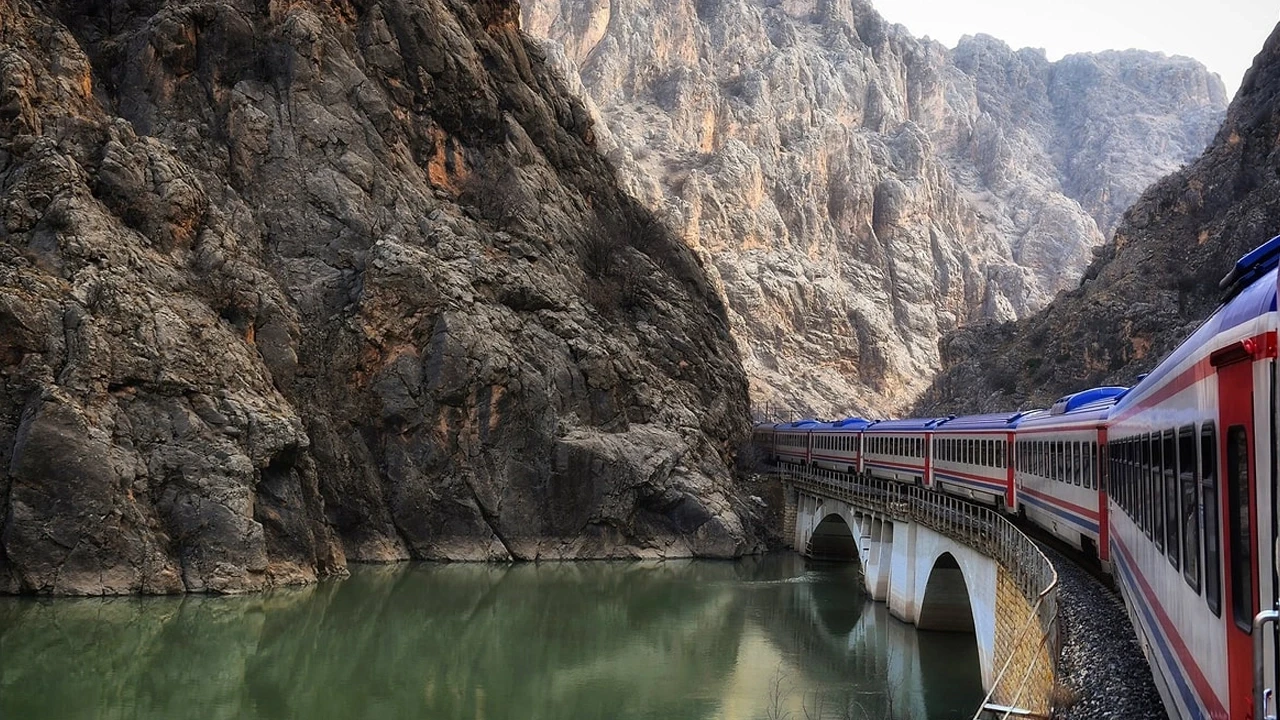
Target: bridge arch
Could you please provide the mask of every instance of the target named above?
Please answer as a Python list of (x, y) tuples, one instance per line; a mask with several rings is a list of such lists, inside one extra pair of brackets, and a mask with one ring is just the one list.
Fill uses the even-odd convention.
[(930, 539), (917, 544), (916, 581), (913, 606), (915, 623), (920, 629), (960, 632), (972, 632), (975, 636), (984, 688), (990, 688), (995, 675), (996, 613), (997, 570), (995, 560), (930, 532), (921, 532)]
[(809, 538), (807, 555), (816, 560), (860, 561), (860, 554), (853, 528), (848, 520), (840, 513), (833, 512), (825, 515), (814, 528)]
[(963, 571), (954, 555), (949, 552), (944, 552), (937, 557), (929, 574), (919, 606), (917, 625), (921, 630), (935, 630), (957, 632), (974, 632), (975, 626), (972, 601)]

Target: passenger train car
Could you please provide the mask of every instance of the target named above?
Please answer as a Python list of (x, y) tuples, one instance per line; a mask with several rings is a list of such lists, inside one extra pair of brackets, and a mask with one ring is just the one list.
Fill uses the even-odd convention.
[(857, 418), (831, 423), (810, 420), (781, 425), (757, 424), (752, 439), (761, 454), (775, 461), (918, 484), (1016, 513), (1088, 554), (1096, 553), (1102, 567), (1114, 576), (1171, 718), (1263, 718), (1275, 714), (1278, 658), (1276, 638), (1278, 505), (1277, 498), (1277, 264), (1280, 260), (1280, 236), (1241, 258), (1222, 283), (1225, 302), (1188, 339), (1132, 388), (1095, 388), (1064, 397), (1049, 409), (943, 418), (869, 421)]
[(1028, 412), (985, 414), (950, 418), (941, 423), (934, 434), (932, 452), (932, 486), (945, 492), (961, 496), (1002, 509), (1016, 507), (1016, 491), (1014, 481), (1014, 468), (1009, 451), (1014, 442), (1014, 432), (1020, 423), (1045, 411), (1037, 410)]
[(1061, 399), (1048, 411), (1026, 421), (1018, 428), (1015, 451), (1016, 478), (1020, 513), (1036, 524), (1107, 566), (1109, 559), (1106, 522), (1106, 498), (1099, 457), (1107, 439), (1105, 426), (1108, 412), (1127, 389), (1118, 387), (1101, 387), (1078, 393)]

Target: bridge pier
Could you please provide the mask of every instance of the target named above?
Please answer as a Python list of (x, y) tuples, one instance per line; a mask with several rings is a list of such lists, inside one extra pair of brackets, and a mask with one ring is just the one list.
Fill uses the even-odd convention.
[(887, 550), (893, 546), (893, 522), (882, 519), (873, 515), (865, 515), (865, 521), (870, 528), (864, 565), (864, 584), (869, 597), (878, 602), (887, 602), (891, 564)]
[(1040, 641), (1042, 625), (1036, 622), (1034, 600), (1019, 590), (1013, 573), (970, 543), (960, 541), (916, 520), (905, 508), (875, 498), (865, 506), (850, 503), (856, 496), (836, 490), (828, 494), (821, 485), (815, 491), (789, 484), (786, 496), (794, 509), (792, 531), (793, 547), (809, 556), (833, 557), (836, 548), (855, 546), (846, 556), (861, 563), (865, 590), (873, 600), (886, 603), (890, 614), (923, 630), (973, 632), (978, 646), (978, 661), (984, 689), (991, 691), (1008, 659), (1019, 682), (1012, 690), (998, 689), (994, 699), (1047, 713), (1054, 668), (1047, 645)]

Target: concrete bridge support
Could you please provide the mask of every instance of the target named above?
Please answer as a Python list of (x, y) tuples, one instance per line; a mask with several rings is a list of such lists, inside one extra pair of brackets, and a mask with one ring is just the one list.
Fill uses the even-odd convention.
[(1000, 609), (1000, 604), (1026, 603), (1020, 594), (998, 593), (1002, 571), (997, 561), (964, 544), (913, 521), (888, 516), (855, 507), (843, 501), (799, 491), (795, 494), (793, 536), (794, 548), (814, 558), (858, 560), (862, 565), (865, 590), (874, 599), (885, 603), (893, 616), (927, 630), (973, 632), (976, 636), (983, 687), (990, 690), (999, 666), (1011, 650), (996, 647), (1000, 641), (1012, 646), (1022, 628), (996, 627), (1002, 619), (1026, 618), (1030, 609)]

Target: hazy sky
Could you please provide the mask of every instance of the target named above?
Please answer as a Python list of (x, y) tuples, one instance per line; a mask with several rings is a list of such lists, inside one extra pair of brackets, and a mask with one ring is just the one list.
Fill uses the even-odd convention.
[(1002, 39), (1014, 47), (1043, 47), (1051, 61), (1073, 52), (1136, 48), (1194, 57), (1221, 76), (1230, 99), (1269, 34), (1280, 19), (1280, 0), (872, 0), (874, 5), (888, 21), (904, 24), (915, 36), (928, 36), (952, 48), (964, 34), (985, 33)]

